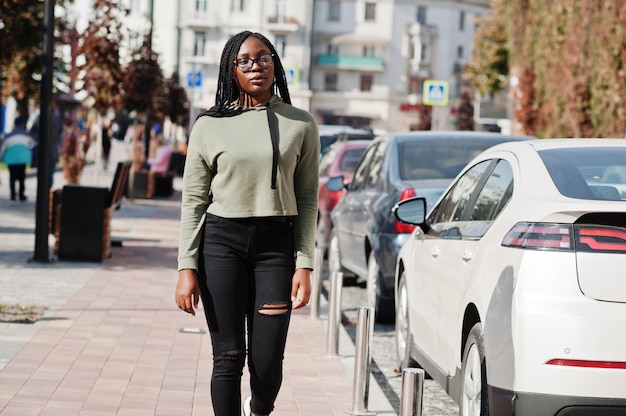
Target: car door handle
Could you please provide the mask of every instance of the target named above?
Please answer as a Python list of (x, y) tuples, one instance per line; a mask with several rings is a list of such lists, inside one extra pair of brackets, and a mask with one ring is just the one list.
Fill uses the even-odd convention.
[(431, 251), (431, 256), (435, 258), (436, 258), (440, 255), (441, 251), (439, 248), (432, 248)]
[(468, 262), (469, 261), (473, 258), (474, 255), (472, 251), (468, 250), (464, 250), (461, 255), (461, 257), (464, 261)]

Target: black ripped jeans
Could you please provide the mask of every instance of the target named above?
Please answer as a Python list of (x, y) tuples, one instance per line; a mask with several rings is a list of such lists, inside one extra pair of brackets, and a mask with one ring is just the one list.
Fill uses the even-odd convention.
[(213, 346), (213, 372), (211, 382), (211, 391), (213, 407), (216, 416), (230, 416), (239, 414), (241, 407), (241, 378), (246, 356), (246, 322), (247, 326), (247, 351), (253, 414), (267, 415), (271, 413), (282, 382), (283, 357), (291, 313), (291, 287), (295, 264), (292, 223), (289, 218), (228, 219), (207, 214), (197, 276), (204, 308)]

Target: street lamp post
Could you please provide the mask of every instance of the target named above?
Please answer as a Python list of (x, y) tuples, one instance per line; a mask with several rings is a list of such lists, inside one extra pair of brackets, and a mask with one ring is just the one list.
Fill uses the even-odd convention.
[(52, 88), (53, 74), (54, 12), (55, 0), (45, 0), (44, 9), (43, 63), (41, 89), (39, 133), (39, 155), (37, 173), (36, 227), (35, 232), (35, 246), (33, 260), (39, 262), (50, 262), (48, 242), (49, 228), (49, 203), (50, 197), (49, 188), (51, 171), (52, 137)]

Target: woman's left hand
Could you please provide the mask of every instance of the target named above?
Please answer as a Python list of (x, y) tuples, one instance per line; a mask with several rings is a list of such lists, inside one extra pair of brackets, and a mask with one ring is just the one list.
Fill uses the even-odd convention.
[(302, 268), (296, 270), (293, 277), (292, 284), (292, 288), (291, 295), (293, 304), (292, 305), (292, 309), (298, 309), (303, 307), (307, 305), (310, 299), (311, 291), (311, 287), (310, 276), (311, 270)]

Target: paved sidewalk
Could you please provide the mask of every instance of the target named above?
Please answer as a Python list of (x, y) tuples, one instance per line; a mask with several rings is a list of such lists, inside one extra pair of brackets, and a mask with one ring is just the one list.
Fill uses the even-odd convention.
[[(0, 414), (4, 416), (103, 415), (213, 415), (210, 398), (211, 349), (205, 321), (201, 311), (195, 318), (179, 311), (172, 299), (177, 278), (176, 263), (180, 191), (166, 199), (123, 201), (121, 209), (113, 212), (112, 237), (123, 244), (112, 247), (112, 257), (101, 263), (54, 261), (47, 263), (32, 262), (35, 240), (36, 176), (31, 173), (27, 181), (27, 202), (11, 207), (8, 196), (8, 172), (0, 170), (0, 304), (39, 305), (47, 308), (43, 318), (33, 324), (0, 323)], [(310, 318), (310, 307), (294, 311), (285, 356), (284, 382), (273, 414), (283, 416), (343, 415), (353, 404), (354, 345), (345, 331), (340, 327), (339, 357), (326, 357), (327, 325), (327, 304), (322, 296), (320, 319)], [(371, 377), (368, 410), (383, 415), (394, 415), (393, 409), (375, 381)], [(95, 173), (95, 165), (87, 165), (81, 183), (85, 185), (110, 186), (113, 171)], [(127, 153), (122, 143), (114, 142), (112, 160), (122, 160)], [(242, 397), (248, 394), (246, 369), (242, 386)], [(63, 184), (62, 172), (55, 174), (55, 187)], [(50, 235), (49, 243), (51, 254), (55, 238)], [(180, 178), (175, 181), (175, 189), (180, 189)]]

